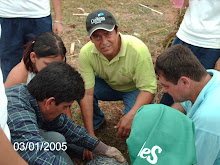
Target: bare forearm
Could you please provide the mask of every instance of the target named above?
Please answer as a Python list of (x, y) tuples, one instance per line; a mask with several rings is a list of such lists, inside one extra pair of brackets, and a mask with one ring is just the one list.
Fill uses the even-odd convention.
[(134, 114), (135, 115), (138, 110), (141, 106), (146, 105), (151, 103), (154, 97), (154, 94), (152, 94), (149, 92), (145, 91), (141, 91), (138, 96), (134, 105), (130, 111), (130, 113)]
[(141, 91), (138, 96), (134, 105), (130, 111), (120, 119), (120, 120), (115, 128), (118, 128), (118, 131), (116, 137), (122, 137), (126, 136), (128, 137), (130, 133), (133, 119), (136, 113), (140, 107), (144, 105), (149, 104), (151, 103), (154, 97), (154, 95), (146, 91)]
[(80, 101), (80, 105), (83, 119), (85, 127), (90, 135), (94, 136), (95, 134), (94, 135), (93, 124), (93, 94), (92, 96), (88, 95), (84, 95), (86, 96)]
[(55, 20), (58, 21), (62, 22), (62, 15), (61, 4), (61, 0), (51, 0), (52, 2), (55, 14)]

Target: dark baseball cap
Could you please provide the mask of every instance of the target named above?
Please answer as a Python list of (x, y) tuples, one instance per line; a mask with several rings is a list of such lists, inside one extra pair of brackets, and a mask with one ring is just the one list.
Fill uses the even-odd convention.
[(116, 24), (116, 21), (114, 17), (111, 13), (106, 10), (99, 9), (95, 11), (94, 11), (87, 16), (86, 23), (86, 28), (88, 32), (88, 35), (91, 36), (93, 32), (99, 29), (110, 31), (112, 31), (114, 28)]

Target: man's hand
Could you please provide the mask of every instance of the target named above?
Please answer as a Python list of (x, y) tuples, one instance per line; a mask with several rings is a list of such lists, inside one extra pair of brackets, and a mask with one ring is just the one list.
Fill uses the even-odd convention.
[(105, 156), (112, 158), (115, 158), (118, 162), (122, 163), (126, 160), (125, 159), (120, 151), (114, 147), (111, 147), (106, 151)]
[(100, 152), (101, 153), (96, 153), (96, 155), (103, 155), (111, 158), (115, 158), (118, 162), (122, 163), (126, 160), (125, 159), (120, 151), (114, 147), (108, 146), (108, 150), (104, 153)]
[(118, 128), (118, 131), (116, 137), (121, 137), (126, 136), (127, 138), (130, 134), (132, 124), (133, 120), (134, 117), (136, 113), (141, 106), (146, 105), (151, 103), (155, 95), (147, 91), (140, 91), (140, 92), (137, 97), (136, 101), (134, 105), (127, 114), (122, 117), (115, 128)]
[(63, 37), (62, 36), (64, 32), (64, 28), (62, 24), (60, 23), (54, 22), (53, 25), (53, 32), (56, 33), (59, 37)]
[(115, 128), (119, 128), (116, 136), (117, 138), (124, 137), (128, 137), (130, 134), (132, 123), (133, 119), (135, 115), (133, 115), (133, 114), (129, 112), (130, 113), (128, 113), (122, 117)]
[(220, 71), (220, 58), (216, 61), (215, 68), (213, 69)]
[(84, 149), (83, 154), (83, 160), (92, 160), (93, 158), (93, 153), (87, 149)]
[(99, 141), (98, 145), (96, 147), (93, 151), (94, 154), (99, 155), (103, 155), (111, 158), (115, 158), (116, 160), (120, 162), (124, 162), (125, 160), (125, 159), (120, 151), (114, 147), (109, 146), (105, 144), (101, 141)]

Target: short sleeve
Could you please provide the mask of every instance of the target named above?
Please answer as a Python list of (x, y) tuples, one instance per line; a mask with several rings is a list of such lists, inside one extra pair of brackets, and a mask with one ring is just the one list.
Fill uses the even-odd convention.
[(92, 66), (89, 59), (91, 55), (88, 54), (85, 49), (86, 49), (84, 46), (80, 52), (79, 59), (79, 72), (81, 75), (84, 81), (85, 85), (85, 89), (89, 89), (93, 87), (94, 87), (95, 83), (95, 74)]

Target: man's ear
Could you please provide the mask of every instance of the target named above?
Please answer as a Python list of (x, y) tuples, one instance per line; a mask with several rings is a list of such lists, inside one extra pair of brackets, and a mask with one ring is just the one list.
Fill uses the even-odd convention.
[(94, 43), (92, 39), (92, 36), (90, 36), (90, 40), (93, 44)]
[(190, 85), (190, 79), (188, 77), (184, 76), (183, 76), (179, 79), (178, 83), (180, 83), (186, 87), (189, 87)]
[(120, 26), (116, 25), (117, 27), (116, 31), (119, 36), (119, 27)]
[(56, 105), (55, 98), (54, 97), (50, 97), (50, 98), (44, 100), (44, 102), (46, 110), (49, 110), (54, 108), (55, 105), (56, 107), (55, 103)]
[(31, 62), (34, 64), (36, 63), (36, 60), (37, 56), (35, 52), (31, 52), (30, 55)]

